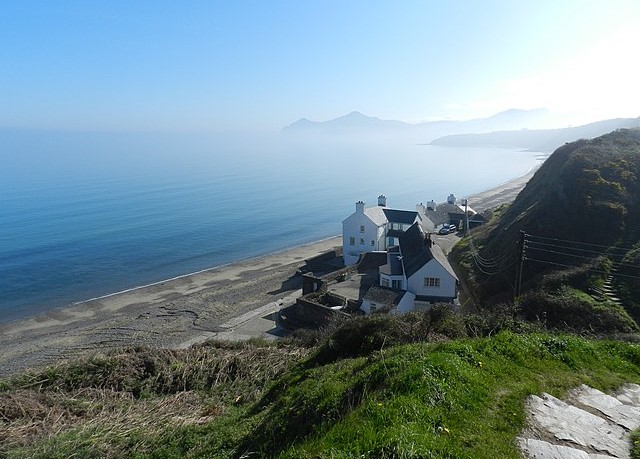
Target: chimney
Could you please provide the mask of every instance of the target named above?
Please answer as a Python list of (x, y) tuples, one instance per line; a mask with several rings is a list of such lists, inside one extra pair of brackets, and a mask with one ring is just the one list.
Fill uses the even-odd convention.
[(425, 206), (421, 203), (416, 205), (416, 211), (420, 214), (425, 214), (426, 212)]
[(427, 206), (427, 210), (430, 210), (435, 211), (437, 205), (435, 201), (432, 200), (428, 202), (426, 208)]
[(359, 201), (357, 202), (356, 203), (356, 212), (359, 213), (364, 213), (365, 204), (363, 201)]
[(456, 199), (454, 195), (455, 194), (450, 194), (447, 199), (447, 202), (450, 204), (454, 204), (456, 203)]
[(378, 198), (378, 206), (385, 207), (387, 206), (387, 200), (386, 196), (382, 195), (381, 194)]

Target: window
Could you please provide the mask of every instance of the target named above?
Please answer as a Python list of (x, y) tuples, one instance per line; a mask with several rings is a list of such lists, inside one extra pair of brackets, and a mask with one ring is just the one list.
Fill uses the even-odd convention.
[(400, 280), (392, 280), (392, 288), (397, 289), (401, 289), (402, 287), (402, 281)]
[(426, 277), (424, 279), (424, 286), (426, 287), (430, 287), (439, 288), (440, 286), (440, 278)]
[(363, 225), (360, 226), (360, 231), (361, 233), (365, 232), (365, 226)]
[(355, 244), (355, 237), (351, 236), (349, 240), (349, 242), (350, 246), (354, 246)]
[(385, 287), (389, 287), (390, 283), (389, 285), (389, 280), (386, 278), (382, 278), (381, 281), (381, 285)]
[(374, 246), (375, 245), (375, 241), (373, 240), (371, 240), (371, 246)]
[(360, 244), (363, 245), (365, 244), (365, 241), (362, 237), (360, 240)]

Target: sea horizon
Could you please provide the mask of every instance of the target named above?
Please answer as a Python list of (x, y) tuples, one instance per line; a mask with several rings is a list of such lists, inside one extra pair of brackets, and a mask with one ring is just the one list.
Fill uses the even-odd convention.
[(342, 220), (350, 214), (356, 201), (361, 199), (373, 206), (379, 193), (387, 195), (390, 207), (412, 209), (420, 202), (444, 201), (450, 192), (461, 198), (492, 188), (524, 174), (540, 163), (541, 153), (499, 149), (460, 149), (419, 145), (322, 144), (283, 143), (198, 145), (126, 143), (102, 144), (96, 150), (91, 142), (67, 145), (62, 140), (53, 146), (35, 143), (8, 151), (9, 167), (4, 170), (0, 201), (0, 323), (10, 322), (58, 308), (108, 296), (281, 251), (340, 235)]

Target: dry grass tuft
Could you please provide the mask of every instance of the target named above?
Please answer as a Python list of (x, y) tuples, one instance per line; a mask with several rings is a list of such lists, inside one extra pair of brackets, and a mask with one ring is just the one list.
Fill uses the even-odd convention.
[(284, 371), (294, 362), (306, 355), (308, 351), (297, 346), (278, 346), (250, 343), (235, 344), (212, 342), (184, 350), (137, 348), (120, 349), (106, 355), (96, 355), (18, 377), (5, 383), (0, 396), (0, 453), (14, 448), (34, 445), (40, 441), (54, 438), (61, 433), (73, 429), (78, 439), (91, 438), (97, 449), (115, 454), (118, 450), (114, 445), (127, 443), (127, 439), (141, 435), (150, 438), (177, 426), (205, 423), (224, 412), (227, 406), (255, 401), (261, 394), (265, 384)]

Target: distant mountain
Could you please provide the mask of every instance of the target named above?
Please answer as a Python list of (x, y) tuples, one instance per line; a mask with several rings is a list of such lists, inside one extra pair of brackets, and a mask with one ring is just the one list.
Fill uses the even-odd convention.
[(446, 120), (420, 123), (409, 123), (396, 120), (383, 120), (379, 118), (368, 116), (356, 111), (334, 119), (320, 122), (310, 121), (305, 117), (283, 128), (283, 133), (291, 135), (300, 135), (309, 134), (325, 136), (360, 136), (364, 135), (377, 137), (382, 136), (410, 138), (417, 142), (426, 142), (440, 136), (464, 133), (478, 133), (525, 128), (534, 129), (548, 126), (552, 117), (548, 110), (544, 109), (526, 110), (511, 109), (486, 118), (463, 121)]
[(592, 138), (622, 128), (633, 128), (640, 127), (640, 118), (620, 118), (601, 121), (581, 126), (557, 129), (523, 130), (515, 131), (511, 130), (486, 133), (447, 135), (431, 141), (431, 145), (458, 147), (486, 147), (509, 148), (520, 148), (538, 151), (550, 152), (565, 143), (584, 138)]
[(406, 123), (394, 120), (384, 120), (374, 117), (367, 116), (357, 111), (354, 111), (346, 115), (330, 120), (322, 122), (317, 122), (311, 121), (306, 118), (302, 118), (283, 129), (285, 131), (308, 130), (318, 130), (323, 131), (349, 129), (370, 129), (389, 128), (393, 129), (411, 127), (411, 123)]

